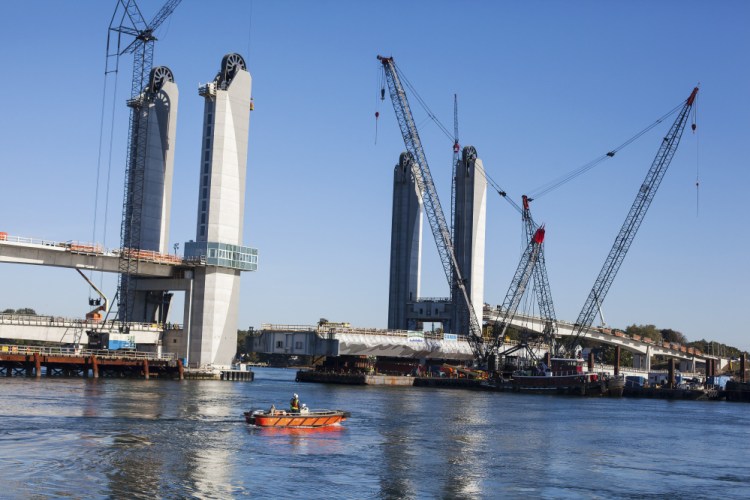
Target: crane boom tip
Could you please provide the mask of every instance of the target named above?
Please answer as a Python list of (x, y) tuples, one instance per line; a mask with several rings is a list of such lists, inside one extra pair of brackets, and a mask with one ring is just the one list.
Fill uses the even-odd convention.
[(687, 104), (688, 106), (692, 105), (696, 97), (699, 90), (699, 87), (696, 86), (693, 90), (691, 94), (687, 100)]
[(545, 229), (543, 224), (536, 232), (534, 236), (534, 242), (538, 244), (542, 244), (544, 240), (545, 234)]

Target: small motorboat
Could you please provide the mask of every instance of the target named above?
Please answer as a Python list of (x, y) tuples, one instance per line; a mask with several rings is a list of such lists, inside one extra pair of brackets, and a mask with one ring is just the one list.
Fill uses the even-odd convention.
[(261, 427), (287, 427), (291, 428), (320, 427), (338, 424), (351, 416), (350, 412), (339, 410), (311, 410), (304, 408), (299, 412), (290, 412), (282, 410), (263, 410), (261, 409), (244, 412), (246, 422)]

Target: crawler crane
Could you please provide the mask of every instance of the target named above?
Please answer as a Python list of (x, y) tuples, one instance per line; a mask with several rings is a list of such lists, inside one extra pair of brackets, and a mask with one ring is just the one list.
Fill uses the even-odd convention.
[(662, 141), (655, 158), (639, 190), (627, 216), (584, 305), (574, 326), (573, 333), (565, 345), (570, 354), (575, 348), (582, 333), (591, 326), (598, 310), (599, 306), (603, 301), (637, 232), (676, 151), (699, 89), (695, 87), (683, 105), (669, 131)]

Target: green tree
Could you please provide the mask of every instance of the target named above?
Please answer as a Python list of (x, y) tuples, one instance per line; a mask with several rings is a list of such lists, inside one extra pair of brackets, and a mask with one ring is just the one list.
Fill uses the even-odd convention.
[(14, 314), (25, 315), (31, 315), (36, 316), (37, 314), (35, 310), (31, 308), (20, 308), (22, 309), (17, 309)]
[(9, 308), (2, 311), (2, 314), (14, 314), (15, 312), (15, 310), (11, 308)]
[(673, 342), (678, 343), (685, 346), (688, 342), (687, 338), (681, 332), (670, 329), (661, 329), (660, 332), (664, 341), (669, 342)]
[(660, 330), (659, 330), (653, 325), (636, 325), (634, 324), (627, 327), (626, 333), (630, 335), (639, 335), (642, 337), (646, 337), (658, 342), (661, 342), (663, 338)]
[[(613, 365), (615, 364), (616, 347), (609, 345), (607, 346), (601, 346), (600, 350), (601, 354), (600, 355), (603, 363)], [(621, 349), (620, 356), (620, 366), (624, 366), (633, 367), (633, 353), (626, 349)]]

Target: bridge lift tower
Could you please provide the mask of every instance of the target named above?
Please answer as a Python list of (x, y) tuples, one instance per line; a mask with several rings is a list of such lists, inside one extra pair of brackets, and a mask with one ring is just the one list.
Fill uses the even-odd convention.
[[(121, 230), (120, 280), (118, 289), (119, 319), (124, 322), (133, 321), (136, 296), (134, 275), (138, 269), (137, 252), (143, 249), (166, 253), (166, 236), (168, 232), (169, 202), (171, 195), (171, 161), (174, 156), (160, 158), (162, 172), (149, 166), (149, 149), (153, 147), (152, 141), (161, 139), (164, 134), (149, 133), (149, 128), (159, 119), (158, 115), (168, 115), (161, 120), (174, 126), (176, 111), (176, 89), (171, 71), (165, 67), (152, 68), (156, 29), (170, 16), (181, 0), (168, 0), (148, 24), (134, 0), (117, 0), (116, 8), (109, 26), (107, 45), (107, 66), (104, 73), (117, 72), (121, 55), (133, 53), (133, 69), (130, 99), (126, 102), (131, 109), (125, 177), (125, 183)], [(150, 173), (154, 169), (161, 182), (151, 182)], [(172, 95), (168, 92), (160, 94), (166, 84), (171, 84)], [(155, 193), (146, 192), (154, 185), (163, 187)], [(125, 37), (133, 37), (129, 44), (124, 41)], [(166, 106), (167, 110), (158, 110), (160, 104)], [(162, 144), (169, 152), (174, 150)], [(114, 59), (114, 69), (109, 66)], [(174, 141), (174, 130), (170, 138)], [(150, 237), (149, 232), (157, 234)], [(137, 318), (142, 321), (147, 318)]]
[(425, 211), (437, 246), (439, 256), (451, 290), (456, 286), (462, 304), (468, 311), (469, 327), (466, 337), (474, 353), (484, 352), (482, 329), (475, 308), (472, 303), (461, 269), (457, 260), (450, 229), (444, 215), (409, 104), (393, 58), (378, 55), (378, 59), (382, 64), (393, 107), (408, 154), (404, 160), (408, 160), (412, 174), (418, 190), (422, 197)]

